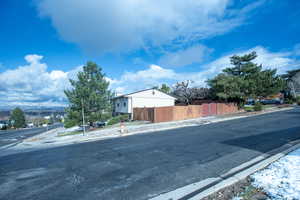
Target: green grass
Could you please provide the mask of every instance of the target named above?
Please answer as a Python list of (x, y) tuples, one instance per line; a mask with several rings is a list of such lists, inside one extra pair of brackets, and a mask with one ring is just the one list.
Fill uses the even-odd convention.
[(262, 105), (263, 109), (272, 108), (273, 107), (277, 107), (273, 105)]
[[(244, 110), (247, 112), (253, 112), (254, 110), (254, 106), (246, 106), (248, 107), (244, 107)], [(277, 107), (273, 105), (262, 105), (262, 110), (264, 110), (268, 108)]]
[(246, 112), (250, 112), (254, 111), (253, 108), (253, 106), (246, 106), (248, 107), (244, 107), (244, 109)]

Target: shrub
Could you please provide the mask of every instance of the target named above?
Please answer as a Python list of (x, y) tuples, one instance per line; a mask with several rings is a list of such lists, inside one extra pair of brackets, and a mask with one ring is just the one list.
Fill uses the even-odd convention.
[(74, 120), (66, 118), (64, 122), (64, 127), (66, 128), (70, 128), (76, 126), (77, 124), (76, 120)]
[(287, 104), (293, 104), (295, 101), (293, 99), (289, 98), (290, 99), (286, 99), (285, 102)]
[(128, 121), (129, 119), (129, 115), (127, 114), (123, 114), (125, 115), (119, 115), (110, 119), (108, 122), (108, 125), (113, 125), (119, 123), (123, 121)]
[(243, 109), (247, 112), (252, 112), (253, 110), (253, 106), (244, 106)]
[(263, 108), (261, 103), (260, 102), (256, 102), (253, 108), (254, 111), (262, 111)]
[(299, 95), (296, 99), (297, 104), (300, 105), (300, 97)]

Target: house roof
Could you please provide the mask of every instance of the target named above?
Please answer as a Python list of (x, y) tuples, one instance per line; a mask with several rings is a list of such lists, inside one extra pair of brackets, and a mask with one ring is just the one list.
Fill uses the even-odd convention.
[(114, 99), (123, 98), (124, 97), (128, 97), (129, 95), (136, 94), (137, 93), (146, 91), (151, 90), (155, 90), (163, 93), (175, 99), (178, 99), (176, 97), (172, 95), (159, 90), (155, 88), (150, 88), (142, 90), (141, 90), (134, 92), (118, 96), (113, 98)]

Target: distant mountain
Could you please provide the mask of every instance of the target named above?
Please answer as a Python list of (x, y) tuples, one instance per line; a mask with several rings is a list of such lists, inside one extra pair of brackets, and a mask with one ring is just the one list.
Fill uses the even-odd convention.
[(43, 107), (27, 106), (0, 106), (0, 111), (10, 111), (17, 107), (21, 108), (24, 111), (64, 111), (66, 107)]
[[(31, 117), (41, 117), (55, 115), (65, 115), (64, 107), (53, 107), (49, 108), (22, 108), (26, 116)], [(5, 109), (7, 110), (0, 110), (0, 120), (5, 120), (9, 119), (10, 114), (12, 109), (8, 110), (8, 108)]]

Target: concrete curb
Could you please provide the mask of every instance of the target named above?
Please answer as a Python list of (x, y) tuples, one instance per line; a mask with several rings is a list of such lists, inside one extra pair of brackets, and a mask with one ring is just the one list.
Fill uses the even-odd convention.
[(250, 175), (262, 169), (291, 152), (299, 148), (300, 148), (300, 140), (298, 140), (287, 144), (283, 146), (259, 156), (239, 166), (232, 169), (226, 173), (221, 175), (218, 177), (209, 178), (186, 186), (182, 187), (170, 192), (164, 193), (155, 197), (150, 199), (151, 200), (200, 200), (205, 197), (210, 195), (222, 189), (238, 182), (244, 179)]

